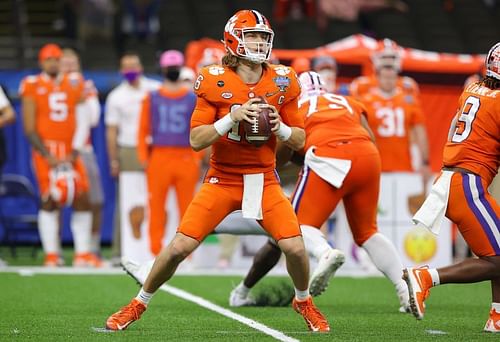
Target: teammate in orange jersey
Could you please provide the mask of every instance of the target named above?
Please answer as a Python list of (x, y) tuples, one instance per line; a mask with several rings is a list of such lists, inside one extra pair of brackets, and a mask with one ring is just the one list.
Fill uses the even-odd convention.
[(143, 101), (140, 116), (140, 126), (138, 130), (138, 158), (145, 166), (149, 197), (149, 232), (151, 252), (156, 256), (160, 253), (165, 232), (165, 227), (167, 220), (165, 205), (168, 191), (171, 186), (175, 188), (180, 218), (182, 217), (194, 195), (200, 168), (200, 160), (190, 146), (189, 141), (189, 129), (191, 116), (196, 104), (196, 95), (179, 80), (180, 72), (184, 62), (184, 58), (181, 52), (174, 50), (168, 50), (161, 55), (160, 64), (164, 78), (163, 86), (159, 90), (149, 93)]
[(51, 191), (51, 180), (50, 175), (62, 164), (71, 164), (77, 175), (76, 194), (72, 205), (74, 209), (71, 220), (71, 226), (75, 247), (75, 255), (73, 264), (77, 266), (99, 266), (99, 260), (90, 253), (91, 219), (90, 207), (87, 194), (88, 188), (88, 182), (84, 167), (76, 151), (72, 149), (72, 141), (76, 126), (75, 107), (82, 100), (84, 84), (81, 75), (73, 73), (65, 74), (60, 73), (59, 63), (62, 52), (56, 44), (47, 44), (39, 51), (39, 61), (42, 71), (39, 75), (26, 77), (23, 81), (20, 88), (25, 133), (33, 147), (33, 164), (39, 187), (42, 202), (38, 217), (40, 234), (45, 254), (45, 266), (56, 266), (61, 264), (58, 231), (58, 212), (59, 206), (55, 199), (55, 193)]
[[(371, 56), (371, 61), (373, 65), (373, 75), (369, 76), (361, 76), (353, 80), (349, 88), (350, 95), (359, 98), (367, 94), (375, 91), (376, 93), (379, 83), (377, 72), (383, 67), (389, 66), (401, 73), (401, 48), (393, 41), (389, 39), (383, 39), (379, 44), (377, 48)], [(419, 89), (417, 83), (412, 78), (405, 76), (399, 76), (397, 79), (397, 86), (403, 93), (414, 96), (417, 99), (419, 99)]]
[(411, 309), (418, 320), (423, 318), (425, 309), (424, 302), (429, 296), (431, 287), (448, 283), (471, 283), (490, 280), (492, 289), (492, 303), (489, 318), (484, 328), (487, 332), (500, 332), (500, 206), (490, 194), (488, 188), (500, 165), (500, 42), (491, 48), (486, 57), (486, 76), (483, 80), (467, 86), (460, 97), (458, 111), (451, 124), (448, 141), (445, 146), (443, 154), (443, 170), (439, 178), (434, 184), (428, 197), (413, 219), (417, 223), (426, 227), (437, 234), (444, 215), (456, 224), (471, 249), (478, 258), (471, 258), (450, 266), (437, 269), (421, 268), (408, 268), (403, 271), (410, 290)]
[[(213, 65), (202, 69), (194, 87), (197, 97), (197, 104), (192, 116), (190, 140), (192, 148), (198, 151), (212, 145), (210, 166), (203, 184), (188, 208), (173, 240), (156, 259), (154, 265), (137, 297), (119, 311), (108, 318), (106, 325), (108, 329), (121, 330), (139, 318), (146, 308), (154, 292), (173, 275), (179, 263), (195, 250), (207, 235), (231, 212), (241, 208), (245, 217), (256, 219), (277, 242), (287, 259), (287, 268), (295, 286), (294, 309), (303, 316), (310, 331), (330, 331), (328, 322), (312, 302), (308, 287), (308, 260), (298, 223), (292, 207), (282, 191), (275, 173), (275, 146), (278, 139), (294, 150), (300, 150), (304, 145), (305, 137), (302, 118), (298, 112), (298, 98), (300, 87), (294, 71), (288, 67), (266, 63), (270, 58), (274, 34), (267, 19), (260, 13), (254, 10), (241, 10), (230, 18), (225, 26), (224, 41), (227, 52), (221, 65)], [(241, 122), (245, 120), (251, 124), (263, 106), (269, 108), (273, 134), (263, 146), (257, 147), (247, 142)], [(257, 104), (260, 96), (264, 97), (269, 104)]]
[[(300, 110), (305, 119), (306, 136), (304, 165), (292, 199), (292, 204), (297, 214), (307, 252), (319, 262), (311, 277), (310, 293), (317, 296), (326, 289), (329, 279), (344, 261), (343, 253), (330, 247), (323, 233), (319, 229), (336, 207), (340, 200), (343, 200), (349, 224), (356, 244), (365, 249), (378, 269), (387, 276), (395, 286), (402, 312), (409, 310), (407, 286), (402, 279), (402, 264), (394, 246), (387, 238), (378, 232), (376, 221), (381, 169), (379, 152), (373, 142), (373, 134), (368, 126), (363, 105), (351, 98), (328, 93), (320, 75), (315, 72), (306, 72), (299, 76), (302, 87)], [(244, 281), (233, 290), (230, 297), (230, 306), (251, 305), (251, 299), (248, 295), (249, 290), (278, 262), (281, 253), (271, 239), (257, 254), (253, 264)]]
[(376, 91), (367, 94), (360, 98), (367, 108), (368, 122), (374, 133), (377, 146), (380, 152), (383, 172), (409, 172), (413, 171), (410, 146), (410, 141), (413, 136), (420, 152), (422, 162), (421, 169), (424, 176), (429, 177), (430, 171), (429, 167), (427, 135), (425, 130), (423, 114), (416, 98), (410, 94), (406, 94), (396, 86), (397, 72), (393, 67), (385, 66), (378, 70), (379, 86)]

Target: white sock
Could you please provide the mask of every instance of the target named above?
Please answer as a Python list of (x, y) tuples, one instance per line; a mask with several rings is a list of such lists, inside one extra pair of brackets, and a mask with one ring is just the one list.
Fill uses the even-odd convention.
[(251, 289), (245, 286), (243, 281), (241, 281), (236, 288), (236, 291), (240, 294), (245, 297), (247, 296), (250, 290)]
[(300, 226), (302, 232), (302, 236), (304, 241), (305, 248), (309, 255), (317, 260), (319, 260), (322, 255), (326, 252), (331, 249), (331, 248), (322, 232), (317, 228), (311, 226), (305, 225)]
[(91, 249), (91, 231), (92, 215), (90, 211), (73, 211), (71, 218), (71, 228), (74, 240), (75, 254), (89, 253)]
[(45, 254), (53, 253), (54, 254), (58, 254), (60, 251), (59, 224), (59, 211), (52, 211), (40, 210), (38, 214), (38, 221), (39, 231), (40, 237)]
[(295, 290), (295, 295), (297, 299), (297, 300), (302, 301), (306, 300), (309, 296), (309, 289), (303, 290), (304, 291), (300, 290), (299, 291), (296, 287)]
[(437, 269), (433, 268), (434, 269), (428, 269), (429, 274), (431, 275), (432, 281), (432, 286), (436, 286), (440, 284), (440, 280), (439, 275)]
[(147, 306), (149, 303), (154, 293), (150, 293), (146, 292), (141, 286), (141, 288), (137, 296), (136, 295), (136, 299), (140, 301), (145, 305)]
[(379, 270), (393, 283), (398, 291), (403, 288), (407, 288), (405, 282), (402, 280), (403, 268), (400, 258), (395, 247), (390, 240), (380, 233), (374, 233), (361, 247), (366, 250), (366, 251), (377, 268)]
[(495, 310), (498, 313), (500, 313), (500, 303), (497, 303), (493, 302), (491, 306), (491, 308)]
[(99, 254), (100, 252), (100, 245), (101, 239), (100, 232), (96, 233), (92, 233), (91, 238), (91, 252), (95, 254)]

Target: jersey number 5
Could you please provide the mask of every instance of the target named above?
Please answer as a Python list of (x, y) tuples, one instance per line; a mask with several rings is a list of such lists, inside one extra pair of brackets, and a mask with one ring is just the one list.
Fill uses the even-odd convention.
[(62, 92), (55, 92), (50, 94), (48, 98), (49, 104), (49, 111), (50, 109), (49, 118), (53, 121), (59, 122), (67, 120), (68, 115), (68, 107), (66, 102), (67, 98), (67, 94)]
[(466, 100), (458, 118), (454, 120), (455, 121), (455, 129), (451, 141), (457, 143), (462, 142), (468, 138), (472, 130), (472, 124), (475, 118), (480, 106), (480, 102), (479, 98), (473, 96), (469, 96)]

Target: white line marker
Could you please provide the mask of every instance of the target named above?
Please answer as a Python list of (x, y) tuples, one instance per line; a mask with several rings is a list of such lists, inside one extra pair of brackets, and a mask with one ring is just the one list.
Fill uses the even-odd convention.
[(425, 332), (432, 335), (445, 335), (449, 333), (444, 331), (438, 330), (426, 329)]
[(198, 305), (244, 324), (252, 328), (260, 331), (280, 341), (287, 342), (298, 342), (299, 340), (292, 338), (277, 330), (270, 328), (263, 324), (219, 306), (203, 298), (166, 284), (159, 288), (161, 290), (183, 299), (190, 301)]

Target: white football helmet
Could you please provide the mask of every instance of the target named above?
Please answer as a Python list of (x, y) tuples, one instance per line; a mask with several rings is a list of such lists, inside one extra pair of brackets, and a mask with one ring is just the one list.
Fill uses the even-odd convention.
[(498, 80), (500, 80), (500, 42), (498, 42), (490, 49), (488, 53), (485, 61), (486, 71), (486, 76), (492, 77)]
[(77, 175), (71, 164), (68, 163), (64, 163), (51, 170), (49, 174), (50, 188), (50, 196), (58, 205), (63, 206), (68, 206), (72, 205), (77, 191)]
[(320, 95), (326, 92), (326, 86), (323, 80), (320, 75), (316, 72), (312, 71), (308, 71), (300, 74), (299, 77), (299, 81), (301, 85), (301, 93), (300, 97), (303, 98), (316, 95)]

